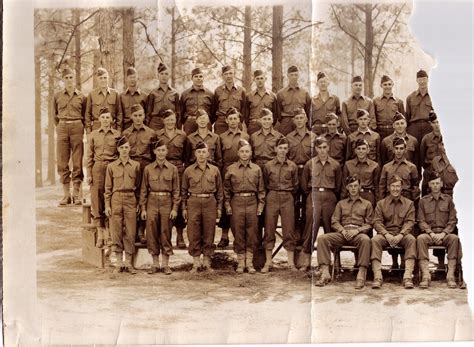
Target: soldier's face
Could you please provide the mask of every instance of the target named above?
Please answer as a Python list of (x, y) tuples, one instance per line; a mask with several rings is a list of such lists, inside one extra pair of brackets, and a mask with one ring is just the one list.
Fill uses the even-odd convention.
[(231, 114), (226, 118), (226, 122), (231, 129), (235, 129), (239, 126), (240, 120), (240, 116), (237, 114)]
[(163, 119), (164, 126), (168, 129), (172, 129), (175, 128), (176, 124), (176, 117), (174, 114)]
[(320, 156), (326, 156), (328, 155), (329, 147), (327, 143), (323, 143), (318, 146), (316, 146), (316, 151), (319, 157)]
[(381, 87), (382, 87), (384, 95), (385, 94), (390, 94), (392, 92), (393, 86), (393, 82), (390, 80), (383, 83), (381, 83)]
[(135, 125), (140, 126), (142, 125), (145, 117), (145, 115), (143, 111), (137, 111), (131, 115), (132, 120)]
[(294, 84), (298, 83), (299, 77), (299, 72), (297, 71), (295, 72), (291, 72), (287, 74), (288, 79), (289, 83), (290, 84)]
[(404, 157), (406, 150), (406, 146), (402, 144), (400, 145), (398, 145), (394, 146), (394, 155), (396, 159), (400, 159)]
[(233, 83), (234, 79), (234, 71), (235, 70), (231, 69), (227, 71), (223, 73), (222, 72), (222, 77), (225, 83)]
[(416, 81), (419, 87), (419, 88), (423, 89), (427, 88), (428, 82), (428, 77), (419, 77), (421, 78), (417, 78)]
[(62, 79), (65, 87), (74, 87), (75, 83), (75, 79), (73, 74), (69, 74), (65, 76)]
[(198, 87), (202, 87), (204, 79), (203, 74), (194, 74), (196, 75), (192, 76), (192, 82), (194, 86)]
[(195, 155), (197, 162), (202, 163), (208, 159), (209, 155), (209, 153), (208, 148), (203, 148), (199, 149), (196, 149), (195, 151)]
[(359, 127), (360, 128), (364, 129), (368, 127), (369, 122), (369, 118), (368, 115), (364, 115), (364, 116), (357, 118), (357, 122)]
[(110, 125), (112, 121), (112, 117), (110, 113), (104, 113), (99, 116), (99, 120), (102, 127), (106, 127), (110, 126)]
[(262, 126), (262, 128), (266, 129), (270, 129), (272, 127), (273, 123), (273, 117), (269, 115), (267, 115), (265, 116), (260, 118), (259, 120)]
[(108, 86), (108, 74), (103, 74), (105, 75), (98, 76), (98, 84), (100, 88), (107, 88)]
[(166, 156), (168, 152), (167, 146), (165, 145), (158, 147), (154, 149), (154, 153), (156, 157), (158, 160), (162, 160), (166, 159)]
[(361, 159), (365, 159), (367, 156), (369, 152), (369, 149), (367, 145), (362, 145), (355, 148), (355, 152), (358, 158)]
[(394, 130), (398, 133), (400, 133), (400, 134), (405, 132), (407, 127), (407, 124), (405, 120), (401, 119), (402, 120), (397, 120), (397, 121), (393, 123)]
[(440, 192), (442, 187), (443, 187), (443, 183), (441, 179), (442, 178), (437, 178), (437, 179), (429, 181), (428, 185), (432, 193), (436, 193), (435, 194)]
[(350, 183), (346, 185), (347, 191), (348, 191), (350, 196), (353, 197), (358, 195), (360, 191), (360, 185), (359, 181), (355, 181), (355, 182)]
[(363, 87), (363, 82), (353, 82), (351, 86), (352, 93), (357, 95), (361, 95)]
[(208, 115), (200, 115), (196, 120), (196, 124), (197, 122), (198, 127), (203, 128), (207, 127), (208, 123), (209, 123), (209, 119)]
[(293, 119), (293, 121), (295, 125), (298, 129), (305, 127), (307, 120), (307, 119), (306, 115), (301, 114), (297, 114)]
[(278, 146), (276, 146), (276, 152), (277, 156), (279, 156), (286, 157), (286, 156), (288, 152), (289, 148), (288, 144), (282, 144)]
[(125, 157), (129, 155), (130, 149), (130, 145), (128, 142), (118, 147), (117, 149), (119, 153), (120, 157)]
[(165, 70), (158, 73), (158, 79), (160, 83), (164, 84), (168, 83), (170, 76), (170, 72), (167, 70)]
[(257, 88), (263, 88), (265, 86), (266, 78), (264, 75), (260, 75), (256, 77), (255, 76), (254, 80)]
[(126, 81), (127, 87), (131, 87), (133, 88), (137, 86), (137, 84), (138, 78), (136, 74), (131, 74), (133, 75), (129, 75), (126, 77)]
[(334, 133), (336, 132), (339, 125), (337, 120), (335, 119), (333, 119), (328, 122), (327, 121), (328, 131), (330, 133)]
[(433, 130), (433, 131), (438, 132), (440, 132), (440, 125), (438, 120), (437, 119), (431, 122), (430, 123)]
[(246, 145), (238, 149), (238, 155), (241, 160), (246, 161), (250, 159), (252, 154), (252, 150), (250, 146), (248, 145)]
[(327, 77), (323, 77), (325, 78), (321, 78), (318, 82), (317, 80), (317, 85), (319, 90), (324, 92), (328, 90), (329, 82), (328, 78)]
[(389, 185), (389, 190), (392, 197), (399, 197), (401, 193), (402, 189), (402, 183), (399, 181), (395, 182), (393, 182), (393, 183)]

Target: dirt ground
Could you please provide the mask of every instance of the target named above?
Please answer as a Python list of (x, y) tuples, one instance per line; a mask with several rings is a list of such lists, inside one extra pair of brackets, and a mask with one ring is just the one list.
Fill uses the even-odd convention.
[[(172, 275), (157, 274), (152, 276), (142, 270), (136, 275), (123, 274), (117, 281), (109, 279), (109, 269), (100, 269), (84, 263), (81, 258), (81, 235), (82, 211), (80, 207), (56, 208), (60, 195), (60, 187), (45, 187), (37, 190), (37, 290), (43, 344), (133, 344), (290, 343), (388, 341), (418, 341), (429, 340), (448, 341), (471, 340), (473, 328), (472, 315), (467, 302), (467, 291), (458, 289), (450, 290), (442, 279), (434, 280), (429, 290), (404, 290), (397, 275), (388, 275), (382, 289), (375, 291), (367, 287), (359, 292), (353, 289), (355, 274), (346, 271), (338, 281), (323, 288), (317, 288), (311, 284), (312, 277), (307, 274), (286, 272), (283, 251), (275, 259), (277, 266), (271, 274), (239, 275), (234, 274), (235, 256), (232, 252), (217, 252), (213, 260), (216, 271), (211, 274), (201, 273), (194, 275), (187, 272), (191, 265), (191, 258), (186, 251), (177, 251), (171, 259)], [(353, 255), (344, 255), (343, 264), (353, 262)]]

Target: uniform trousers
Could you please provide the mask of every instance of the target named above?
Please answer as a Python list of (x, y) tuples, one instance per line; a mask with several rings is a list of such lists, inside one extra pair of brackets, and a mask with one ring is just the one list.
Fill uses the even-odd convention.
[[(75, 183), (79, 183), (83, 181), (83, 168), (82, 164), (83, 158), (83, 140), (84, 128), (83, 124), (80, 120), (74, 121), (62, 121), (60, 120), (56, 128), (57, 136), (57, 170), (62, 184), (69, 184), (71, 180)], [(70, 159), (72, 159), (72, 171), (69, 165)]]
[(206, 256), (211, 256), (214, 252), (215, 247), (214, 242), (217, 212), (217, 203), (214, 196), (203, 198), (190, 196), (188, 200), (188, 223), (187, 230), (189, 243), (188, 250), (189, 254), (194, 257), (199, 257), (202, 253)]
[[(403, 236), (402, 240), (398, 244), (398, 246), (403, 247), (405, 251), (404, 256), (404, 260), (411, 259), (416, 259), (416, 239), (412, 234), (408, 234)], [(372, 238), (372, 242), (371, 260), (377, 260), (381, 261), (383, 248), (389, 246), (389, 243), (385, 237), (381, 234), (377, 234)]]
[(148, 251), (152, 255), (159, 255), (161, 251), (164, 255), (173, 255), (171, 239), (172, 221), (170, 220), (170, 216), (172, 205), (171, 195), (163, 196), (155, 195), (151, 192), (148, 197), (146, 210), (147, 214), (146, 227), (147, 232), (146, 234)]
[(286, 191), (281, 191), (269, 190), (266, 195), (265, 212), (265, 225), (263, 241), (263, 245), (266, 250), (273, 250), (276, 239), (276, 232), (278, 217), (281, 216), (281, 220), (283, 237), (283, 246), (288, 251), (294, 251), (296, 247), (296, 244), (299, 239), (299, 235), (295, 230), (294, 219), (295, 221), (294, 200), (292, 192)]
[(105, 227), (105, 223), (106, 217), (104, 212), (105, 210), (104, 196), (105, 188), (105, 178), (108, 161), (95, 161), (92, 168), (92, 184), (90, 188), (91, 204), (91, 214), (93, 218), (93, 222), (94, 226), (99, 227)]
[[(306, 202), (307, 198), (306, 194), (303, 190), (299, 188), (296, 192), (294, 201), (295, 215), (295, 227), (298, 234), (298, 243), (302, 240), (303, 231), (304, 231), (306, 220)], [(299, 183), (299, 187), (301, 187), (302, 179), (303, 168), (298, 168)]]
[(358, 267), (368, 267), (370, 260), (371, 240), (367, 234), (361, 233), (357, 234), (353, 239), (349, 241), (345, 239), (341, 232), (332, 232), (318, 236), (318, 244), (317, 257), (319, 265), (331, 265), (331, 252), (342, 246), (348, 245), (357, 247), (358, 252), (356, 258)]
[(257, 204), (257, 200), (256, 196), (245, 197), (243, 196), (233, 196), (230, 203), (232, 210), (232, 214), (230, 220), (235, 239), (233, 245), (235, 253), (239, 254), (243, 254), (248, 251), (254, 253), (258, 247), (258, 239), (257, 235), (258, 231)]
[[(140, 214), (137, 214), (137, 231), (141, 234), (143, 234), (145, 231), (146, 225), (146, 221), (142, 220)], [(141, 172), (143, 173), (145, 167), (151, 163), (151, 161), (147, 159), (143, 159), (135, 158), (132, 157), (132, 160), (138, 161), (140, 165)]]
[[(447, 254), (448, 259), (457, 259), (461, 255), (460, 248), (460, 244), (459, 237), (454, 234), (447, 234), (443, 239), (441, 245), (447, 247), (448, 256)], [(431, 238), (430, 234), (423, 233), (418, 236), (416, 241), (418, 260), (429, 260), (429, 255), (428, 250), (429, 246), (434, 245), (434, 243)]]
[(112, 194), (111, 205), (112, 214), (110, 218), (110, 227), (112, 242), (112, 248), (114, 252), (120, 252), (124, 251), (128, 255), (134, 255), (135, 251), (135, 241), (137, 222), (136, 214), (137, 200), (134, 192), (116, 192)]
[[(178, 228), (182, 229), (186, 228), (186, 222), (182, 215), (182, 208), (180, 203), (176, 219), (174, 221), (174, 226)], [(174, 165), (178, 168), (179, 180), (181, 184), (182, 181), (182, 176), (184, 172), (185, 168), (182, 161), (180, 160), (169, 160), (170, 163)]]

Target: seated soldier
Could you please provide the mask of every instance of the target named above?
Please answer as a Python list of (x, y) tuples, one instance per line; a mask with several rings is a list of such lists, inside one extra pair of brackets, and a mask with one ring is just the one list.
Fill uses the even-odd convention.
[(383, 248), (388, 246), (392, 248), (400, 246), (404, 248), (405, 254), (405, 270), (403, 278), (403, 284), (406, 289), (414, 288), (412, 277), (416, 255), (416, 240), (412, 233), (415, 221), (415, 209), (413, 201), (402, 196), (402, 178), (397, 175), (393, 175), (389, 181), (389, 189), (390, 195), (378, 202), (375, 209), (374, 224), (374, 229), (378, 232), (372, 239), (372, 249), (371, 258), (374, 277), (372, 288), (377, 289), (381, 287), (382, 283), (381, 261)]
[(318, 245), (317, 256), (319, 265), (322, 271), (321, 278), (315, 282), (315, 286), (324, 286), (330, 281), (329, 266), (331, 262), (331, 250), (344, 245), (351, 245), (356, 246), (358, 250), (357, 265), (359, 268), (356, 281), (355, 289), (360, 289), (364, 288), (370, 254), (370, 239), (368, 234), (372, 227), (373, 211), (372, 203), (360, 197), (360, 181), (357, 175), (347, 177), (345, 182), (349, 197), (338, 202), (331, 219), (331, 227), (336, 232), (327, 233), (319, 236), (317, 240)]
[(419, 264), (422, 274), (422, 278), (420, 283), (420, 287), (425, 289), (429, 287), (430, 279), (430, 275), (428, 267), (429, 260), (428, 247), (431, 245), (442, 245), (447, 247), (448, 256), (448, 262), (447, 283), (449, 288), (456, 288), (457, 286), (454, 274), (457, 264), (460, 260), (461, 255), (460, 242), (458, 236), (453, 234), (457, 221), (455, 206), (452, 199), (449, 195), (441, 193), (443, 182), (440, 176), (437, 172), (430, 172), (428, 184), (431, 193), (420, 199), (418, 211), (418, 221), (421, 233), (417, 238), (417, 248)]

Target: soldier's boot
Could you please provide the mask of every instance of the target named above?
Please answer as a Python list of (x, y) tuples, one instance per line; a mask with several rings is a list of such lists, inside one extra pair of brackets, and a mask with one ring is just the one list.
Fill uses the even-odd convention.
[(163, 271), (165, 275), (171, 275), (172, 273), (171, 269), (169, 265), (169, 255), (163, 254), (162, 255), (162, 261)]
[(311, 264), (311, 254), (305, 253), (306, 252), (301, 252), (300, 255), (301, 261), (299, 270), (304, 271), (308, 270), (310, 268)]
[(355, 289), (363, 289), (365, 285), (365, 283), (367, 272), (367, 267), (363, 266), (360, 266), (358, 272), (356, 279), (356, 282)]
[(180, 249), (186, 249), (186, 246), (183, 235), (183, 228), (180, 228), (176, 227), (177, 237), (176, 242), (176, 246)]
[(65, 206), (71, 203), (70, 186), (70, 185), (68, 182), (67, 184), (63, 184), (63, 198), (60, 200), (59, 205), (60, 206)]
[(82, 204), (82, 202), (80, 198), (81, 182), (73, 182), (73, 186), (72, 203), (77, 206), (83, 205)]
[(454, 289), (452, 288), (457, 288), (457, 284), (455, 278), (455, 272), (457, 263), (457, 259), (448, 259), (448, 264), (447, 281), (448, 288)]
[(112, 246), (112, 242), (111, 238), (110, 229), (106, 227), (107, 228), (103, 228), (104, 232), (104, 243), (106, 247), (110, 247)]
[(428, 260), (420, 260), (419, 263), (420, 269), (422, 274), (422, 278), (419, 284), (419, 287), (423, 289), (427, 289), (429, 287), (431, 279), (431, 277), (428, 266), (429, 264)]
[(157, 255), (153, 255), (153, 263), (151, 267), (148, 271), (147, 273), (150, 274), (154, 274), (159, 272), (160, 271), (160, 267), (159, 256)]
[(126, 254), (126, 263), (125, 265), (126, 269), (129, 273), (133, 275), (137, 273), (133, 266), (132, 261), (132, 255)]
[(102, 248), (104, 245), (104, 229), (101, 227), (97, 227), (97, 238), (95, 246), (97, 248)]
[(293, 251), (287, 251), (288, 263), (288, 269), (292, 271), (297, 271), (297, 269), (295, 265), (295, 252)]
[(123, 265), (122, 258), (122, 252), (115, 252), (115, 257), (116, 259), (114, 268), (112, 274), (110, 275), (110, 279), (117, 279), (119, 275), (122, 270)]
[(315, 286), (322, 287), (329, 283), (331, 280), (331, 276), (329, 272), (329, 265), (323, 265), (325, 264), (321, 265), (320, 264), (321, 276), (318, 280), (315, 281)]
[(265, 249), (265, 253), (266, 259), (265, 263), (262, 269), (261, 268), (261, 273), (268, 273), (272, 267), (273, 266), (272, 255), (272, 250), (269, 250)]
[(210, 272), (211, 272), (215, 271), (211, 268), (211, 257), (209, 256), (204, 255), (203, 260), (203, 270)]
[(238, 265), (236, 271), (239, 274), (243, 274), (245, 266), (245, 254), (237, 254)]
[(373, 261), (372, 259), (372, 268), (374, 276), (373, 284), (372, 285), (372, 289), (380, 289), (382, 285), (383, 281), (382, 273), (381, 269), (381, 262), (378, 260), (374, 259)]
[(222, 229), (222, 233), (221, 238), (217, 246), (217, 247), (222, 248), (227, 247), (229, 244), (229, 228), (224, 228), (226, 229)]
[(249, 274), (255, 274), (256, 272), (256, 271), (253, 265), (253, 253), (249, 251), (247, 251), (246, 254), (245, 264)]
[(412, 278), (415, 263), (415, 259), (405, 259), (405, 270), (403, 278), (403, 285), (405, 289), (412, 289), (414, 288), (414, 284)]
[(191, 270), (190, 269), (190, 273), (197, 273), (201, 265), (200, 256), (194, 256), (193, 259), (193, 266)]
[(391, 268), (392, 270), (396, 270), (400, 268), (399, 266), (398, 259), (398, 254), (392, 254), (392, 264)]

